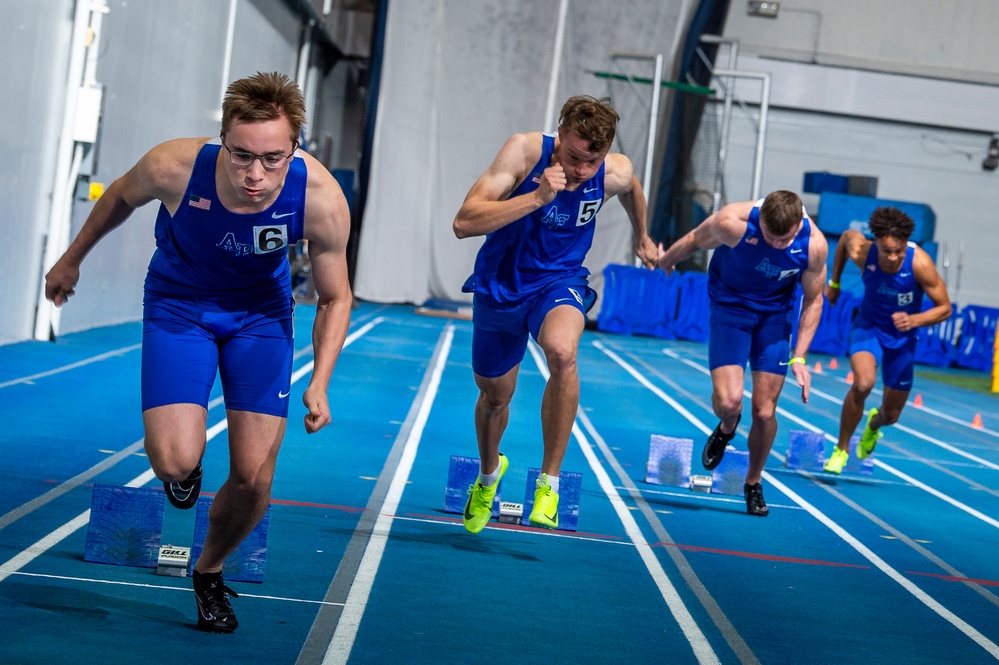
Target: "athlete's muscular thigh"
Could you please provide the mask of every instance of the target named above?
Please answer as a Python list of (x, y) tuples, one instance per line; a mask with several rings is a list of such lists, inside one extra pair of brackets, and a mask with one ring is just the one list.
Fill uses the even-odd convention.
[(152, 467), (158, 478), (167, 482), (178, 482), (185, 479), (197, 465), (204, 453), (206, 442), (207, 409), (197, 404), (187, 403), (179, 403), (155, 407), (145, 410), (143, 416), (145, 431), (145, 449)]

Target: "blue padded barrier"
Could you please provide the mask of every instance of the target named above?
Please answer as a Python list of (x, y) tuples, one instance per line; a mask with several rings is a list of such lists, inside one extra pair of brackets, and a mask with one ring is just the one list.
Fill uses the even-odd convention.
[(961, 367), (985, 371), (992, 371), (997, 320), (999, 322), (999, 309), (975, 305), (966, 305), (961, 313), (960, 339), (956, 355), (956, 364)]
[(825, 299), (820, 322), (810, 347), (811, 351), (833, 355), (848, 355), (850, 330), (861, 300), (846, 291), (841, 293), (834, 306)]
[[(946, 367), (953, 363), (957, 355), (957, 349), (955, 343), (955, 329), (958, 316), (953, 315), (947, 320), (929, 327), (919, 327), (916, 332), (917, 340), (914, 355), (915, 362), (922, 364)], [(926, 296), (923, 300), (923, 311), (932, 308), (935, 304)], [(956, 304), (952, 304), (953, 311), (957, 313), (958, 309)]]
[(687, 272), (682, 274), (682, 278), (678, 299), (679, 300), (676, 317), (673, 328), (677, 338), (687, 340), (702, 342), (708, 341), (710, 326), (709, 302), (707, 285), (708, 281), (708, 273)]
[(599, 330), (621, 334), (642, 334), (673, 340), (673, 321), (677, 303), (676, 295), (680, 279), (674, 275), (669, 277), (662, 271), (617, 264), (609, 264), (604, 269), (604, 288), (601, 309), (597, 317), (597, 326)]

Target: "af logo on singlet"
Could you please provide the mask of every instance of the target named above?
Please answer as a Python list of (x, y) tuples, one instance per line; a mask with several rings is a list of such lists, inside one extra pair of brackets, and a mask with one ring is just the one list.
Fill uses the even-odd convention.
[(228, 232), (217, 247), (240, 256), (245, 256), (251, 254), (266, 254), (286, 248), (288, 244), (288, 235), (286, 225), (253, 226), (253, 244), (237, 242), (234, 232)]
[(778, 266), (772, 264), (765, 258), (756, 266), (755, 270), (759, 271), (769, 278), (775, 278), (779, 281), (792, 276), (800, 272), (800, 269), (793, 269), (783, 270)]

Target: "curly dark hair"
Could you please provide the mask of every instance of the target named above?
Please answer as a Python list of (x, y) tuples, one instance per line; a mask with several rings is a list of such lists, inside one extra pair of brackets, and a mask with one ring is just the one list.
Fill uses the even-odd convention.
[(876, 239), (887, 237), (902, 239), (908, 241), (914, 230), (914, 222), (908, 214), (898, 208), (882, 206), (875, 209), (869, 219), (869, 229)]
[(610, 98), (605, 97), (598, 99), (591, 96), (580, 95), (572, 97), (566, 101), (561, 110), (559, 124), (560, 128), (574, 131), (577, 135), (590, 143), (590, 150), (597, 152), (602, 152), (609, 149), (615, 137), (616, 125), (620, 117), (611, 105)]
[(798, 195), (786, 190), (777, 190), (767, 196), (760, 208), (761, 223), (765, 226), (767, 231), (776, 236), (781, 237), (791, 232), (803, 217), (803, 205)]

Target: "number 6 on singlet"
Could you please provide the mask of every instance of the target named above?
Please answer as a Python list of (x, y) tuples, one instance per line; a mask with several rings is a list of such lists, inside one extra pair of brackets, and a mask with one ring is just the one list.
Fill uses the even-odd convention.
[(264, 254), (273, 252), (287, 247), (288, 243), (288, 234), (286, 225), (270, 225), (266, 226), (253, 226), (254, 240), (254, 254)]

